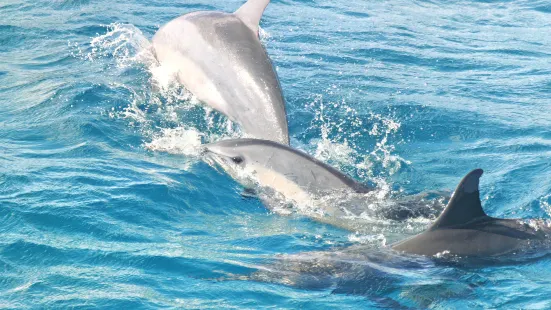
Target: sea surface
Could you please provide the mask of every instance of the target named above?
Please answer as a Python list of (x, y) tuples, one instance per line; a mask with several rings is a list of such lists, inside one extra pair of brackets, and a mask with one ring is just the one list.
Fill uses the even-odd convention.
[[(426, 218), (368, 223), (361, 232), (347, 231), (308, 219), (298, 209), (283, 213), (271, 211), (229, 176), (201, 159), (200, 144), (243, 135), (228, 120), (202, 105), (157, 64), (149, 42), (159, 27), (182, 14), (199, 10), (235, 11), (243, 0), (0, 0), (0, 309), (63, 308), (152, 309), (163, 308), (208, 309), (372, 309), (381, 308), (424, 309), (506, 308), (513, 309), (551, 309), (551, 256), (539, 253), (510, 262), (477, 265), (456, 257), (453, 262), (397, 255), (387, 248), (392, 242), (419, 233), (432, 221)], [(363, 0), (273, 0), (261, 21), (261, 38), (279, 75), (287, 104), (292, 146), (333, 165), (361, 182), (375, 184), (381, 189), (381, 198), (414, 195), (436, 190), (450, 193), (469, 170), (482, 167), (481, 194), (485, 211), (494, 217), (551, 219), (551, 2), (536, 0), (414, 0), (371, 1)]]

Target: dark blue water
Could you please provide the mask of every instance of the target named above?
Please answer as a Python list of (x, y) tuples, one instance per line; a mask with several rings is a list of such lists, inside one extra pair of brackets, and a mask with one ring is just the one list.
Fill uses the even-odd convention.
[[(437, 308), (516, 308), (547, 309), (551, 307), (551, 259), (544, 257), (508, 264), (474, 266), (403, 257), (386, 258), (387, 244), (423, 230), (429, 220), (378, 223), (356, 234), (306, 219), (299, 212), (286, 216), (268, 211), (257, 198), (242, 196), (243, 188), (228, 176), (202, 162), (196, 149), (202, 143), (241, 135), (225, 119), (201, 106), (190, 94), (172, 82), (165, 69), (156, 65), (148, 42), (159, 27), (178, 15), (197, 10), (234, 11), (242, 0), (174, 1), (2, 0), (0, 8), (0, 308), (251, 308), (352, 309), (386, 307)], [(278, 70), (288, 107), (292, 145), (334, 165), (363, 182), (374, 182), (390, 195), (453, 189), (465, 173), (479, 167), (486, 171), (481, 184), (484, 208), (492, 216), (515, 218), (551, 217), (551, 3), (544, 1), (307, 1), (273, 0), (263, 19), (261, 37)], [(323, 258), (343, 247), (369, 247), (369, 254), (345, 254), (346, 262)], [(300, 261), (273, 262), (278, 255)]]

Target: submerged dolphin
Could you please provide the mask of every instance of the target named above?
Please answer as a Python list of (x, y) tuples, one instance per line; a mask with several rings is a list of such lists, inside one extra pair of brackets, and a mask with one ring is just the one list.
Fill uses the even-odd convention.
[(500, 219), (487, 216), (482, 208), (479, 191), (479, 180), (483, 173), (480, 168), (469, 173), (460, 183), (454, 193), (447, 207), (431, 227), (424, 232), (407, 240), (398, 243), (393, 246), (394, 250), (420, 255), (431, 256), (442, 253), (460, 256), (472, 256), (481, 257), (494, 256), (511, 253), (517, 251), (528, 250), (535, 245), (544, 244), (551, 230), (543, 221), (533, 221), (531, 225), (512, 219)]
[[(373, 204), (378, 203), (374, 187), (363, 185), (334, 168), (304, 153), (284, 145), (267, 140), (247, 139), (233, 139), (207, 144), (204, 149), (208, 159), (212, 159), (240, 182), (247, 185), (249, 177), (263, 188), (271, 190), (300, 206), (306, 205), (313, 206), (310, 216), (319, 220), (345, 228), (354, 230), (359, 228), (353, 226), (351, 221), (342, 220), (351, 216), (355, 218), (365, 215), (373, 217)], [(391, 206), (380, 205), (383, 218), (400, 220), (409, 217), (430, 216), (434, 211), (438, 212), (438, 206), (421, 199), (410, 199), (406, 201), (398, 201)]]
[(408, 278), (417, 280), (426, 270), (434, 265), (433, 261), (422, 257), (414, 258), (410, 256), (398, 255), (394, 252), (387, 249), (378, 249), (364, 245), (356, 245), (345, 248), (334, 248), (329, 250), (278, 255), (271, 260), (270, 264), (258, 266), (250, 266), (256, 269), (253, 273), (239, 278), (251, 281), (265, 282), (294, 287), (302, 289), (329, 290), (333, 293), (361, 295), (367, 296), (370, 300), (379, 301), (381, 308), (400, 309), (400, 304), (384, 295), (389, 291), (402, 290), (404, 281)]
[(289, 144), (288, 126), (284, 100), (278, 78), (270, 59), (260, 41), (258, 35), (260, 19), (270, 0), (249, 0), (233, 14), (213, 11), (194, 12), (174, 19), (160, 29), (153, 38), (153, 46), (158, 60), (161, 64), (174, 68), (181, 83), (200, 100), (227, 116), (238, 124), (245, 133), (258, 138), (276, 141), (285, 144)]

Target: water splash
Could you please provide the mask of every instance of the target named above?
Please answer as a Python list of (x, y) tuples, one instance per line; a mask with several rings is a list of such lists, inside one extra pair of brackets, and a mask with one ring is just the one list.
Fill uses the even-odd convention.
[[(362, 114), (348, 104), (346, 100), (342, 99), (338, 102), (331, 102), (325, 103), (323, 95), (317, 95), (313, 101), (305, 107), (313, 112), (315, 116), (310, 127), (315, 129), (319, 128), (320, 138), (311, 141), (315, 158), (334, 164), (340, 169), (353, 175), (357, 175), (362, 179), (369, 179), (385, 187), (385, 178), (392, 176), (399, 171), (402, 166), (410, 163), (394, 153), (396, 147), (389, 141), (398, 135), (401, 125), (399, 121), (389, 116), (385, 116), (372, 112)], [(375, 147), (371, 150), (357, 144), (358, 137), (367, 136), (374, 138)]]
[(401, 124), (397, 121), (391, 118), (384, 117), (380, 115), (371, 112), (369, 119), (373, 124), (369, 134), (370, 135), (378, 138), (378, 142), (376, 143), (375, 148), (370, 154), (373, 161), (381, 163), (388, 175), (393, 175), (401, 169), (402, 164), (411, 164), (410, 162), (405, 160), (399, 156), (394, 154), (395, 146), (389, 143), (389, 138), (394, 135), (399, 131)]
[[(93, 37), (87, 46), (74, 45), (73, 56), (91, 62), (103, 64), (114, 80), (107, 85), (114, 90), (118, 89), (129, 93), (127, 106), (120, 109), (111, 108), (103, 113), (112, 118), (117, 118), (127, 120), (129, 126), (138, 130), (143, 137), (144, 142), (143, 147), (149, 150), (184, 155), (197, 155), (200, 144), (227, 138), (235, 138), (243, 136), (235, 124), (207, 106), (200, 104), (199, 100), (179, 83), (173, 67), (160, 65), (157, 61), (151, 43), (135, 25), (115, 23), (107, 26), (107, 33)], [(127, 81), (123, 79), (125, 70), (141, 68), (147, 78), (139, 81)]]
[(68, 43), (73, 49), (72, 56), (94, 62), (107, 59), (114, 60), (114, 66), (120, 68), (124, 68), (131, 67), (138, 63), (143, 64), (152, 64), (157, 62), (154, 55), (151, 44), (142, 32), (136, 26), (129, 24), (114, 23), (109, 25), (102, 25), (107, 28), (107, 33), (94, 37), (89, 43), (82, 46), (78, 44)]
[(348, 240), (353, 243), (363, 244), (368, 245), (373, 245), (378, 247), (382, 247), (386, 246), (387, 242), (387, 241), (386, 237), (382, 234), (367, 235), (356, 233), (348, 236)]
[[(402, 166), (411, 164), (394, 153), (395, 147), (392, 140), (399, 142), (401, 123), (391, 116), (385, 116), (372, 112), (360, 113), (343, 99), (325, 103), (323, 95), (318, 95), (305, 108), (312, 110), (315, 116), (309, 128), (320, 131), (320, 138), (312, 140), (308, 147), (313, 150), (314, 157), (324, 162), (329, 163), (344, 172), (352, 176), (356, 176), (365, 182), (371, 182), (375, 184), (375, 190), (368, 194), (357, 195), (344, 199), (330, 195), (316, 202), (325, 205), (340, 205), (344, 211), (349, 210), (346, 221), (354, 227), (362, 227), (354, 222), (361, 223), (373, 227), (377, 221), (384, 221), (381, 216), (385, 212), (404, 204), (395, 198), (400, 195), (400, 190), (394, 191), (388, 179), (398, 172)], [(416, 202), (417, 206), (431, 211), (435, 203), (420, 197), (419, 202), (424, 202), (423, 206)], [(357, 144), (362, 137), (373, 143), (367, 146)], [(406, 213), (412, 210), (401, 209)], [(423, 212), (430, 218), (429, 212)], [(347, 202), (343, 206), (341, 202)], [(441, 208), (437, 207), (436, 212)]]
[(204, 135), (193, 128), (188, 129), (179, 127), (174, 129), (168, 128), (162, 129), (161, 134), (153, 138), (152, 142), (145, 143), (146, 148), (152, 151), (159, 151), (174, 154), (192, 155), (197, 156), (200, 154), (201, 146), (201, 137)]

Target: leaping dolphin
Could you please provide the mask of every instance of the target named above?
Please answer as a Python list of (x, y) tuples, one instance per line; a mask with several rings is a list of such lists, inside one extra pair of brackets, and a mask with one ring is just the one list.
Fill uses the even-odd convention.
[(500, 219), (487, 216), (482, 208), (479, 191), (479, 180), (483, 173), (480, 168), (469, 173), (459, 184), (446, 208), (434, 223), (425, 232), (394, 245), (392, 249), (408, 253), (429, 256), (433, 256), (440, 253), (461, 256), (487, 257), (501, 255), (529, 249), (537, 244), (544, 244), (551, 230), (548, 224), (541, 221), (532, 221), (530, 225), (514, 219)]
[(186, 14), (169, 22), (156, 33), (152, 40), (156, 56), (161, 65), (173, 67), (180, 82), (201, 101), (222, 113), (238, 124), (245, 133), (257, 138), (270, 140), (289, 145), (288, 126), (284, 99), (277, 75), (270, 60), (258, 37), (260, 19), (270, 0), (249, 0), (233, 14), (213, 11), (203, 11)]
[(218, 164), (238, 181), (247, 186), (251, 183), (250, 179), (261, 187), (273, 191), (299, 206), (314, 207), (304, 211), (312, 211), (308, 215), (318, 220), (350, 230), (359, 230), (362, 225), (349, 219), (358, 219), (364, 217), (372, 218), (377, 216), (387, 219), (401, 220), (407, 218), (424, 216), (429, 217), (443, 208), (433, 202), (422, 199), (414, 199), (410, 197), (406, 200), (397, 200), (391, 203), (386, 199), (380, 203), (374, 187), (362, 184), (334, 168), (300, 151), (272, 141), (253, 139), (232, 139), (205, 145), (205, 157)]

